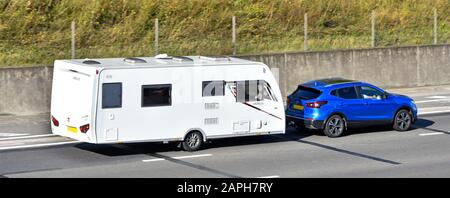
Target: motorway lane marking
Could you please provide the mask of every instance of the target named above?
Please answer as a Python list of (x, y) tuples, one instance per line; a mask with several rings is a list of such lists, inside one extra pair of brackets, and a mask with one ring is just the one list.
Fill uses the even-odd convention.
[(418, 135), (421, 136), (425, 136), (436, 135), (440, 135), (445, 133), (439, 132), (433, 132), (431, 133), (423, 133)]
[(415, 101), (416, 104), (425, 103), (433, 102), (446, 101), (450, 101), (450, 99), (446, 98), (448, 99), (439, 99), (427, 100), (419, 101)]
[[(169, 158), (176, 159), (181, 159), (194, 158), (205, 157), (212, 156), (212, 154), (201, 154), (199, 155), (193, 155), (185, 156), (171, 157)], [(159, 161), (163, 161), (166, 159), (162, 158), (158, 158), (154, 159), (142, 160), (142, 162), (150, 162)]]
[(27, 133), (0, 133), (0, 136), (5, 137), (12, 137), (19, 136), (30, 135)]
[(448, 98), (448, 96), (428, 96), (430, 97), (426, 97), (424, 98), (435, 99), (441, 99)]
[[(442, 113), (446, 113), (450, 112), (450, 110), (442, 110), (440, 111), (435, 111), (423, 112), (418, 112), (418, 115), (422, 115), (435, 114)], [(420, 111), (420, 109), (418, 110)]]
[(281, 176), (277, 175), (270, 175), (272, 176), (268, 176), (256, 177), (257, 178), (278, 178)]
[(144, 162), (150, 162), (159, 161), (163, 161), (166, 159), (160, 158), (155, 158), (157, 159), (142, 160)]
[(28, 136), (12, 137), (4, 138), (0, 138), (0, 141), (11, 140), (25, 139), (34, 138), (49, 137), (56, 136), (58, 135), (52, 134), (44, 134), (40, 135), (32, 135)]
[(68, 141), (64, 142), (60, 142), (48, 143), (38, 144), (28, 145), (14, 146), (4, 147), (0, 147), (0, 151), (7, 150), (19, 149), (34, 148), (47, 147), (52, 146), (65, 145), (70, 144), (81, 143), (81, 141)]
[(212, 156), (212, 154), (201, 154), (197, 155), (184, 156), (176, 157), (172, 157), (175, 159), (181, 159), (192, 158), (205, 157)]

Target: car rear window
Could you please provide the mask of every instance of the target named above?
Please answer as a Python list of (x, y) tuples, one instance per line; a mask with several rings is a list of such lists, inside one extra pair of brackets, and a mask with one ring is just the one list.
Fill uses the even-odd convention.
[(301, 86), (299, 86), (295, 92), (294, 91), (293, 96), (302, 99), (307, 100), (314, 99), (320, 96), (321, 95), (321, 91), (318, 90), (313, 88)]

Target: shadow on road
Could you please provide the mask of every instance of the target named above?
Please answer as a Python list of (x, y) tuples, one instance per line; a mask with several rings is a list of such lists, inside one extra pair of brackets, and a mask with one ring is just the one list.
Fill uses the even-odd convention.
[[(389, 131), (396, 132), (398, 131), (394, 131), (391, 125), (380, 125), (378, 126), (363, 127), (357, 128), (349, 128), (345, 136), (350, 136), (354, 134), (377, 133), (375, 132), (387, 132)], [(404, 133), (405, 133), (419, 129), (424, 129), (430, 126), (431, 126), (436, 122), (426, 119), (419, 118), (416, 122), (412, 125), (410, 130), (403, 132)]]
[[(77, 148), (99, 154), (113, 157), (116, 156), (144, 154), (167, 152), (176, 151), (181, 151), (181, 149), (177, 143), (170, 143), (166, 144), (160, 143), (138, 143), (116, 144), (108, 144), (100, 145), (92, 144), (83, 143), (75, 145), (76, 149)], [(240, 137), (226, 138), (211, 140), (209, 144), (205, 144), (202, 150), (206, 150), (216, 148), (233, 147), (237, 146), (252, 145), (262, 144), (283, 142), (290, 141), (296, 141), (314, 134), (314, 132), (310, 131), (301, 131), (301, 132), (291, 129), (287, 129), (286, 134), (254, 136)], [(124, 149), (125, 147), (131, 148), (133, 149)]]
[[(291, 128), (287, 128), (286, 134), (257, 136), (239, 137), (227, 138), (212, 140), (210, 144), (205, 144), (203, 150), (218, 148), (231, 147), (249, 145), (253, 145), (282, 142), (291, 141), (299, 141), (304, 138), (314, 135), (324, 136), (326, 138), (321, 131), (313, 130), (298, 130)], [(161, 144), (163, 143), (139, 143), (121, 144), (101, 145), (87, 144), (83, 143), (75, 146), (76, 148), (108, 156), (115, 156), (130, 155), (154, 153), (177, 151), (181, 150), (177, 143)], [(354, 134), (358, 134), (393, 131), (391, 126), (372, 126), (374, 127), (354, 128), (349, 129), (345, 136), (350, 136)], [(425, 119), (418, 119), (411, 130), (422, 129), (441, 132), (449, 134), (448, 132), (430, 128), (434, 123), (433, 121)], [(122, 149), (125, 146), (134, 149)]]
[(432, 121), (423, 119), (419, 119), (412, 127), (415, 129), (421, 129), (433, 132), (439, 132), (450, 135), (450, 132), (448, 131), (437, 129), (432, 128), (428, 127), (431, 126), (435, 123)]

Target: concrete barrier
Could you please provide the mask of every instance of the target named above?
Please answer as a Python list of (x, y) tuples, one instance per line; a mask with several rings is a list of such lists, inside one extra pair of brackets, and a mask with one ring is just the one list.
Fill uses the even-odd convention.
[(52, 71), (52, 67), (28, 67), (26, 68), (14, 68), (0, 69), (0, 114), (14, 114), (25, 115), (49, 112), (50, 106), (51, 89)]
[[(386, 88), (407, 87), (450, 84), (450, 45), (431, 45), (427, 46), (397, 47), (368, 49), (356, 49), (310, 52), (298, 52), (239, 56), (242, 58), (266, 63), (270, 68), (279, 68), (279, 82), (283, 97), (294, 90), (298, 84), (313, 79), (331, 77), (341, 77), (364, 81)], [(0, 69), (0, 114), (32, 114), (49, 112), (51, 91), (52, 67), (33, 67), (29, 68), (18, 68)]]
[(408, 87), (450, 84), (450, 45), (431, 45), (429, 46), (393, 47), (387, 48), (339, 50), (315, 52), (305, 52), (274, 54), (253, 55), (241, 56), (241, 58), (264, 62), (272, 68), (279, 68), (280, 74), (280, 87), (284, 97), (295, 89), (299, 83), (314, 79), (332, 77), (341, 77), (364, 81), (386, 88)]

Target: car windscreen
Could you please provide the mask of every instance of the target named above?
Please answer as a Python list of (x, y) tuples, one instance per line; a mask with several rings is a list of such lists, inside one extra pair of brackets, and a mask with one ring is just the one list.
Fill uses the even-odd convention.
[(320, 96), (321, 95), (321, 91), (318, 90), (313, 88), (303, 86), (299, 86), (296, 91), (292, 94), (294, 98), (295, 97), (300, 99), (307, 100), (314, 99)]

